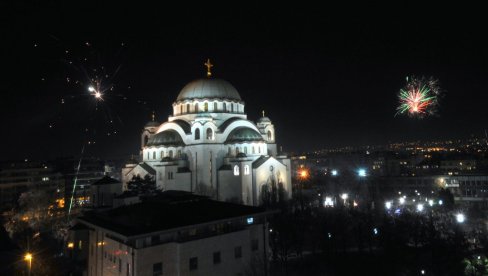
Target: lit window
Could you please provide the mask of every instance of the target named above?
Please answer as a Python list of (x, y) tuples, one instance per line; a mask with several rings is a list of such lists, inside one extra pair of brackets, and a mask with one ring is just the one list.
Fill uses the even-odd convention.
[(249, 175), (250, 172), (249, 165), (245, 165), (244, 168), (244, 173), (245, 175)]
[(234, 167), (234, 175), (237, 176), (239, 175), (239, 167), (240, 166), (236, 165)]
[(204, 105), (204, 112), (208, 112), (208, 102), (205, 102)]
[(207, 140), (214, 140), (213, 135), (213, 130), (211, 128), (207, 128), (206, 134), (207, 138)]
[(272, 140), (272, 134), (270, 130), (269, 132), (268, 130), (267, 135), (268, 140)]
[(193, 111), (198, 112), (199, 110), (199, 108), (198, 103), (195, 103), (195, 110)]

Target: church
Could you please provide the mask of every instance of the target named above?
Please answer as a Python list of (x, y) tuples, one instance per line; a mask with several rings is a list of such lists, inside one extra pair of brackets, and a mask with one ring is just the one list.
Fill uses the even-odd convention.
[(143, 178), (148, 176), (155, 180), (157, 187), (162, 190), (180, 190), (208, 196), (216, 200), (233, 202), (256, 206), (260, 205), (271, 192), (279, 191), (280, 197), (291, 198), (291, 163), (288, 157), (280, 154), (277, 149), (275, 128), (271, 120), (263, 115), (257, 122), (249, 121), (245, 112), (245, 103), (234, 86), (225, 80), (213, 78), (211, 70), (212, 64), (207, 59), (207, 77), (195, 80), (185, 85), (178, 95), (173, 105), (173, 115), (168, 117), (167, 121), (162, 123), (155, 121), (154, 114), (152, 120), (145, 125), (141, 135), (140, 163), (128, 163), (122, 170), (122, 180), (125, 187), (133, 177), (138, 176)]

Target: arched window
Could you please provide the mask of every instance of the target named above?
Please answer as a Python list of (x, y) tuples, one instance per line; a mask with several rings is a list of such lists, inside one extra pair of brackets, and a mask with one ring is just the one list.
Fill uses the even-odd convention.
[(161, 151), (160, 153), (160, 157), (161, 159), (164, 158), (164, 151)]
[(261, 146), (258, 146), (258, 153), (261, 153)]
[(181, 158), (181, 150), (178, 150), (177, 155), (178, 158)]
[(213, 130), (211, 128), (207, 128), (206, 133), (207, 140), (214, 140), (213, 137)]
[(249, 175), (250, 172), (249, 165), (245, 165), (244, 168), (244, 175)]
[(170, 150), (168, 156), (171, 158), (173, 158), (173, 152), (174, 151)]
[(248, 153), (247, 148), (247, 146), (244, 146), (244, 153), (247, 154)]
[(195, 131), (195, 140), (199, 140), (200, 138), (200, 130), (198, 127)]
[(208, 102), (205, 102), (204, 105), (204, 112), (208, 112)]
[(190, 113), (190, 104), (188, 104), (190, 103), (186, 104), (186, 112), (189, 113)]
[(234, 167), (234, 175), (237, 176), (239, 175), (239, 167), (240, 166), (236, 165)]
[(234, 104), (231, 104), (231, 111), (233, 114), (234, 110)]
[(252, 146), (252, 154), (255, 154), (255, 148), (256, 147)]
[(195, 112), (196, 114), (199, 110), (199, 108), (198, 103), (195, 103), (194, 113)]
[(214, 102), (214, 109), (213, 107), (214, 111), (215, 113), (218, 109), (218, 105), (217, 102)]
[(236, 156), (239, 152), (239, 147), (236, 147), (235, 152), (236, 150)]
[(232, 148), (230, 146), (228, 149), (228, 156), (231, 156), (232, 152)]
[(147, 158), (149, 161), (150, 157), (150, 152), (147, 152)]
[(226, 109), (225, 107), (226, 111), (230, 111), (230, 107), (228, 103), (225, 104)]
[(153, 155), (153, 159), (156, 159), (156, 152), (154, 150)]
[(149, 139), (147, 135), (145, 136), (144, 137), (144, 146), (146, 146), (148, 142), (148, 138)]
[(268, 130), (267, 135), (268, 140), (272, 140), (272, 135), (271, 131)]

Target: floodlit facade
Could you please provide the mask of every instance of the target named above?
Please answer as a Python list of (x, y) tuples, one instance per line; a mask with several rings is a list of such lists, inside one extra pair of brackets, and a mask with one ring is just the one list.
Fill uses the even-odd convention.
[(156, 181), (158, 187), (163, 190), (181, 190), (209, 196), (217, 200), (237, 202), (255, 206), (261, 204), (262, 194), (272, 190), (273, 186), (282, 190), (285, 197), (291, 197), (291, 174), (290, 159), (278, 153), (275, 128), (271, 120), (263, 115), (257, 122), (249, 121), (245, 112), (245, 104), (236, 89), (227, 81), (210, 77), (190, 82), (182, 89), (173, 105), (173, 115), (164, 123), (153, 121), (146, 124), (141, 135), (141, 148), (140, 155), (142, 162), (127, 165), (122, 171), (124, 186), (135, 176), (144, 177), (148, 175)]

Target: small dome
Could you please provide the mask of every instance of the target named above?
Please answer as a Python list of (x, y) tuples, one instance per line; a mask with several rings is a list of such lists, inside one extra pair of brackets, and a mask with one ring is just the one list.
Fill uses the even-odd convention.
[(166, 130), (156, 134), (150, 138), (147, 144), (147, 146), (158, 146), (162, 145), (169, 146), (180, 146), (184, 145), (184, 143), (179, 133), (174, 130)]
[(150, 122), (146, 123), (145, 128), (148, 127), (157, 127), (161, 124), (159, 122), (153, 121), (148, 121)]
[(257, 122), (260, 123), (269, 123), (272, 121), (267, 117), (262, 117), (260, 118), (259, 118)]
[(218, 79), (209, 79), (200, 79), (193, 81), (189, 83), (182, 89), (177, 98), (177, 101), (181, 101), (189, 99), (211, 99), (209, 98), (227, 99), (241, 101), (241, 98), (238, 92), (233, 85), (224, 80)]
[(246, 127), (239, 127), (235, 129), (228, 135), (226, 142), (226, 143), (230, 143), (256, 141), (263, 141), (263, 139), (261, 135), (256, 131), (250, 128)]

